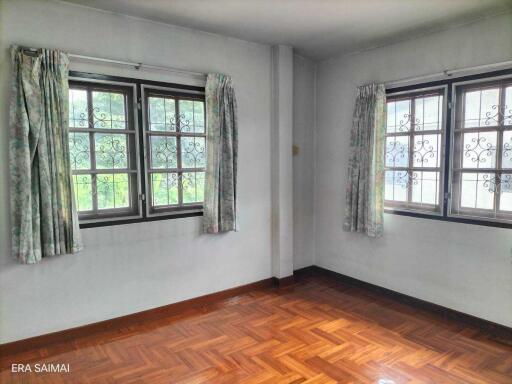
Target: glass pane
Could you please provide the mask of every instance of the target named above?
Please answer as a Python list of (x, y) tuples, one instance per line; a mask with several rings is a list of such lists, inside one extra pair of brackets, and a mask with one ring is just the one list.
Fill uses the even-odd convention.
[(204, 133), (204, 104), (202, 101), (186, 100), (179, 100), (180, 122), (180, 129), (182, 132), (195, 133)]
[(95, 134), (95, 142), (96, 164), (96, 169), (125, 169), (128, 165), (127, 159), (128, 155), (127, 146), (127, 135), (123, 134)]
[(389, 167), (407, 167), (409, 162), (409, 136), (390, 136), (386, 138), (386, 158), (385, 165)]
[(69, 89), (69, 126), (73, 128), (88, 128), (88, 115), (87, 94), (86, 90), (76, 89)]
[(182, 168), (201, 168), (205, 166), (205, 137), (181, 137), (181, 144)]
[(412, 179), (412, 201), (415, 203), (438, 205), (439, 189), (439, 172), (428, 172), (414, 171)]
[(157, 131), (176, 131), (175, 110), (175, 100), (171, 98), (153, 97), (148, 97), (149, 110), (148, 114), (149, 122), (149, 126), (150, 130)]
[(481, 99), (480, 124), (484, 126), (497, 126), (499, 121), (499, 115), (498, 111), (499, 103), (499, 89), (485, 89), (487, 90), (482, 90)]
[(497, 132), (478, 132), (472, 133), (464, 133), (463, 138), (463, 168), (494, 168), (496, 163), (496, 150)]
[(494, 193), (495, 183), (494, 174), (484, 173), (463, 173), (461, 183), (461, 207), (466, 208), (493, 209), (494, 205)]
[(204, 133), (205, 131), (205, 122), (204, 109), (205, 107), (204, 102), (200, 101), (194, 101), (194, 132), (197, 133)]
[(389, 102), (387, 102), (387, 121), (386, 132), (389, 133), (395, 133), (396, 131), (396, 103), (393, 101)]
[(169, 205), (178, 204), (179, 200), (178, 189), (178, 173), (153, 173), (151, 177), (152, 205), (155, 206), (164, 206)]
[(395, 128), (397, 132), (405, 132), (410, 130), (410, 126), (411, 124), (410, 120), (411, 116), (411, 100), (401, 100), (396, 102)]
[(126, 129), (125, 98), (124, 94), (120, 93), (92, 91), (93, 115), (94, 128), (111, 129)]
[(89, 133), (83, 133), (69, 132), (69, 142), (70, 158), (71, 166), (73, 170), (77, 170), (90, 169), (91, 165), (90, 160), (90, 148)]
[(204, 199), (204, 179), (205, 177), (204, 172), (185, 172), (182, 176), (183, 203), (187, 203), (202, 202)]
[(75, 202), (77, 211), (81, 212), (85, 211), (89, 211), (93, 209), (92, 196), (92, 188), (91, 175), (73, 175), (73, 186), (75, 197)]
[(466, 92), (465, 96), (464, 115), (464, 122), (463, 126), (466, 128), (484, 126), (496, 126), (498, 122), (497, 106), (499, 105), (499, 89), (488, 89)]
[(415, 99), (415, 130), (442, 130), (442, 111), (443, 95), (437, 95), (435, 96), (431, 96)]
[(129, 179), (128, 174), (99, 174), (96, 176), (97, 184), (97, 189), (98, 209), (110, 209), (128, 207), (130, 206), (130, 200)]
[(505, 101), (504, 124), (507, 125), (512, 125), (512, 86), (505, 88)]
[(413, 165), (416, 167), (440, 167), (440, 158), (439, 154), (440, 150), (440, 144), (441, 134), (435, 134), (433, 135), (415, 135), (413, 141), (414, 139), (413, 154)]
[(150, 136), (151, 154), (151, 168), (177, 168), (177, 156), (176, 137), (160, 136)]
[(503, 134), (502, 158), (502, 168), (512, 168), (512, 131), (504, 131)]
[(505, 211), (512, 211), (512, 174), (502, 174), (500, 180), (500, 210)]
[(396, 201), (402, 201), (402, 202), (407, 200), (407, 191), (409, 183), (408, 171), (385, 171), (385, 200)]

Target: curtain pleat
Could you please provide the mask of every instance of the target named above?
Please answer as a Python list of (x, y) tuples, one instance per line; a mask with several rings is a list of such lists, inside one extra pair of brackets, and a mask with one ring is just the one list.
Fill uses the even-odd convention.
[(351, 133), (350, 152), (346, 193), (346, 210), (344, 226), (344, 231), (355, 232), (362, 232), (372, 237), (381, 237), (383, 232), (384, 170), (384, 159), (386, 112), (386, 97), (384, 85), (371, 84), (359, 87), (356, 102)]
[(236, 192), (237, 176), (238, 134), (237, 107), (235, 94), (231, 78), (221, 74), (209, 74), (207, 78), (206, 90), (207, 132), (207, 159), (205, 189), (203, 228), (205, 233), (216, 233), (237, 230), (237, 196)]
[(43, 257), (76, 252), (81, 249), (77, 212), (74, 206), (68, 140), (68, 71), (69, 61), (67, 55), (61, 52), (43, 49), (34, 54), (26, 53), (21, 48), (13, 47), (11, 51), (13, 66), (12, 95), (10, 113), (10, 169), (12, 252), (13, 256), (23, 263), (36, 263)]

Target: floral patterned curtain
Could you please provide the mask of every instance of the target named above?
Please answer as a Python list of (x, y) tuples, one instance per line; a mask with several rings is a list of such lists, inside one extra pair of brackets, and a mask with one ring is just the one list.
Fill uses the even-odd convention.
[(237, 229), (237, 203), (236, 199), (238, 139), (237, 105), (231, 77), (220, 74), (208, 74), (206, 86), (207, 136), (207, 159), (203, 223), (204, 233), (214, 233), (232, 231)]
[(69, 61), (67, 55), (61, 52), (42, 49), (34, 53), (26, 52), (20, 48), (14, 46), (11, 50), (13, 64), (12, 93), (10, 112), (10, 178), (12, 249), (13, 256), (23, 263), (37, 263), (42, 257), (75, 252), (81, 248), (77, 214), (74, 206), (72, 188), (68, 138), (68, 69)]
[(371, 84), (359, 87), (353, 119), (353, 124), (351, 132), (351, 144), (346, 192), (346, 213), (344, 225), (344, 230), (352, 232), (363, 232), (372, 237), (382, 236), (383, 226), (384, 159), (386, 112), (386, 97), (384, 85)]

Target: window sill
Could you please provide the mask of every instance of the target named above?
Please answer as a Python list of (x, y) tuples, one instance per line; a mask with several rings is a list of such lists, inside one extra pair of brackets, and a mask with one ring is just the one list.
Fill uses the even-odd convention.
[(81, 229), (110, 226), (147, 222), (165, 220), (184, 218), (190, 217), (203, 216), (203, 211), (194, 211), (196, 212), (174, 213), (169, 213), (165, 215), (124, 219), (116, 219), (101, 221), (80, 223), (80, 229)]
[(407, 211), (402, 211), (391, 209), (385, 208), (384, 212), (388, 214), (392, 214), (402, 216), (406, 216), (411, 217), (428, 219), (441, 221), (467, 224), (503, 228), (512, 229), (512, 223), (493, 221), (482, 219), (471, 218), (455, 216), (450, 216), (438, 214), (430, 213), (417, 212)]

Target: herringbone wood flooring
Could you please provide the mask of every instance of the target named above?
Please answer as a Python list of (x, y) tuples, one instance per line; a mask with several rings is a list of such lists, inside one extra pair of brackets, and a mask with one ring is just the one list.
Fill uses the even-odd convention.
[[(8, 383), (316, 383), (508, 383), (512, 383), (512, 347), (492, 340), (476, 329), (391, 300), (382, 295), (320, 277), (308, 277), (291, 287), (284, 289), (262, 289), (182, 314), (146, 324), (95, 335), (59, 345), (2, 358), (0, 378)], [(71, 374), (10, 374), (11, 363), (70, 363)]]

